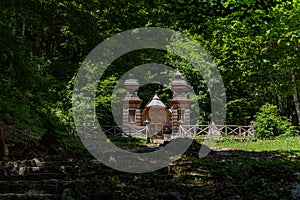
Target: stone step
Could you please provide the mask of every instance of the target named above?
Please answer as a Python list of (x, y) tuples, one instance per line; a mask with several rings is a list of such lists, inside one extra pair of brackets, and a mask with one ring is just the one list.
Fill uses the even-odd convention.
[(42, 166), (72, 166), (77, 164), (77, 162), (75, 161), (43, 161), (45, 162), (41, 162)]
[(56, 193), (58, 184), (50, 185), (52, 184), (38, 184), (26, 183), (20, 184), (22, 183), (16, 184), (10, 183), (12, 184), (1, 185), (0, 192), (0, 194), (7, 193), (12, 193), (16, 192), (21, 193), (26, 193), (31, 190), (38, 191), (41, 193), (46, 193), (44, 192), (51, 193)]
[(28, 183), (35, 184), (54, 184), (52, 185), (57, 184), (64, 183), (68, 184), (71, 183), (76, 182), (76, 180), (72, 180), (56, 179), (45, 179), (41, 180), (4, 180), (0, 181), (0, 186), (6, 184), (30, 184)]
[(75, 182), (76, 181), (69, 181), (54, 179), (51, 179), (47, 180), (25, 180), (5, 181), (0, 181), (0, 193), (13, 193), (17, 191), (20, 193), (26, 193), (26, 191), (32, 190), (43, 191), (49, 193), (55, 193), (57, 190), (59, 185), (63, 185), (68, 184)]
[(45, 172), (43, 173), (31, 173), (24, 175), (13, 175), (7, 176), (6, 175), (5, 180), (17, 181), (15, 180), (37, 180), (54, 179), (63, 179), (68, 175), (63, 173), (57, 173)]
[(23, 199), (30, 200), (28, 199), (37, 200), (46, 200), (53, 199), (58, 196), (54, 194), (43, 193), (45, 194), (33, 193), (28, 193), (24, 194), (16, 193), (3, 193), (1, 194), (0, 195), (0, 199), (12, 200), (19, 199)]
[[(6, 175), (1, 179), (4, 180), (34, 180), (55, 179), (63, 179), (67, 177), (71, 178), (80, 177), (80, 178), (87, 177), (92, 177), (96, 174), (100, 172), (102, 173), (106, 171), (107, 170), (105, 168), (100, 168), (96, 166), (86, 166), (82, 167), (78, 166), (45, 166), (43, 167), (21, 167), (17, 168), (12, 171), (8, 171), (4, 173)], [(109, 171), (111, 170), (107, 169)]]
[(27, 166), (23, 167), (19, 167), (16, 169), (18, 174), (21, 175), (28, 174), (28, 173), (45, 172), (51, 172), (60, 173), (60, 172), (64, 173), (70, 171), (75, 167), (71, 166), (66, 166), (62, 165), (60, 166), (51, 166), (33, 167), (29, 167)]
[[(0, 182), (0, 199), (34, 199), (38, 200), (43, 199), (57, 199), (62, 186), (73, 183), (79, 180), (83, 181), (87, 181), (98, 173), (107, 170), (100, 162), (84, 158), (79, 160), (67, 159), (62, 159), (60, 160), (53, 156), (54, 161), (47, 157), (48, 158), (31, 161), (19, 161), (13, 162), (6, 167), (7, 172), (5, 176), (1, 175)], [(2, 172), (6, 172), (4, 167)]]
[[(43, 158), (40, 160), (44, 160), (41, 162), (56, 162), (54, 161), (59, 162), (75, 162), (79, 160), (71, 157), (68, 158), (59, 156), (47, 156)], [(86, 155), (81, 155), (80, 161), (81, 160), (89, 160), (95, 158), (90, 154)]]

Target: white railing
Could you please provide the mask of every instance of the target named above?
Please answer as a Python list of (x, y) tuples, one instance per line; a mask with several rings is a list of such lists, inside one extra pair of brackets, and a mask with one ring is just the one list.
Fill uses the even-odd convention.
[(214, 135), (231, 136), (229, 135), (238, 136), (254, 136), (254, 130), (253, 126), (232, 125), (181, 125), (179, 131), (180, 135), (185, 136), (189, 136), (208, 135)]
[(127, 136), (138, 136), (136, 137), (146, 136), (146, 126), (141, 126), (130, 125), (126, 126), (104, 126), (100, 127), (94, 126), (77, 126), (75, 132), (85, 132), (89, 133), (90, 132), (95, 131), (99, 133), (100, 131), (103, 133), (107, 135), (116, 136), (120, 135)]
[[(172, 133), (173, 135), (177, 135), (181, 137), (197, 136), (204, 135), (209, 135), (228, 136), (232, 135), (233, 136), (254, 136), (254, 130), (253, 126), (231, 125), (180, 125), (178, 133)], [(117, 136), (118, 135), (129, 136), (142, 137), (146, 137), (147, 131), (147, 127), (145, 126), (127, 125), (129, 126), (105, 126), (99, 127), (87, 126), (77, 127), (77, 132), (79, 131), (90, 132), (91, 130), (99, 132), (101, 131), (107, 135)]]
[(123, 135), (131, 136), (140, 137), (146, 137), (147, 131), (147, 127), (145, 126), (134, 126), (136, 125), (130, 126), (130, 125), (128, 126), (122, 127), (126, 129), (122, 129), (124, 130)]

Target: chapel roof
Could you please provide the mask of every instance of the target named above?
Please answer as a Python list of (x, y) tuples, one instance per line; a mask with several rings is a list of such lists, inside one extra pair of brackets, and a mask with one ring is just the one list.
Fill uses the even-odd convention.
[(162, 107), (166, 107), (162, 101), (160, 99), (156, 93), (152, 98), (150, 102), (145, 106), (147, 107), (158, 106)]

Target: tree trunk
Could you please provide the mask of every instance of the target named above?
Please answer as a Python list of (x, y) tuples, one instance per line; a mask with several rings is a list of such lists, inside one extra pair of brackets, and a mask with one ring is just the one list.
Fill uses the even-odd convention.
[(22, 31), (21, 32), (22, 36), (25, 36), (25, 30), (26, 24), (25, 26), (25, 21), (23, 21), (22, 24)]
[(292, 74), (292, 83), (295, 85), (293, 86), (294, 88), (293, 98), (295, 106), (298, 119), (298, 125), (300, 125), (300, 106), (298, 92), (297, 88), (295, 84), (295, 76), (296, 75)]
[(0, 158), (0, 162), (2, 159), (2, 162), (5, 158), (5, 152), (6, 148), (5, 143), (4, 135), (1, 128), (0, 129), (0, 153), (1, 157)]

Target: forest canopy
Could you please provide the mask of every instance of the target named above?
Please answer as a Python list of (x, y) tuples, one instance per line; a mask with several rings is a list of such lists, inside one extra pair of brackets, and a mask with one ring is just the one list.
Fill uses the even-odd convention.
[[(131, 1), (117, 0), (110, 1), (86, 0), (73, 1), (59, 0), (2, 0), (0, 4), (0, 66), (0, 119), (23, 128), (46, 128), (50, 123), (57, 128), (64, 129), (72, 115), (72, 91), (74, 79), (80, 66), (91, 50), (104, 40), (120, 32), (139, 27), (161, 27), (183, 32), (205, 48), (217, 64), (225, 85), (227, 101), (226, 108), (226, 123), (247, 125), (255, 118), (261, 107), (267, 103), (274, 105), (278, 110), (279, 115), (290, 120), (295, 125), (300, 125), (300, 103), (299, 98), (300, 76), (300, 52), (299, 48), (300, 36), (300, 4), (298, 0), (212, 0), (208, 1), (198, 0), (135, 0)], [(192, 85), (199, 103), (200, 112), (199, 123), (208, 124), (210, 119), (210, 97), (204, 79), (184, 60), (161, 51), (147, 49), (131, 52), (119, 58), (110, 66), (109, 70), (101, 80), (97, 93), (97, 108), (98, 118), (113, 126), (114, 122), (111, 113), (112, 90), (122, 75), (135, 66), (148, 63), (159, 63), (174, 67), (178, 64), (178, 69)], [(166, 99), (169, 94), (165, 88), (157, 86), (156, 90)], [(144, 89), (142, 91), (144, 97), (150, 96), (154, 89)]]

